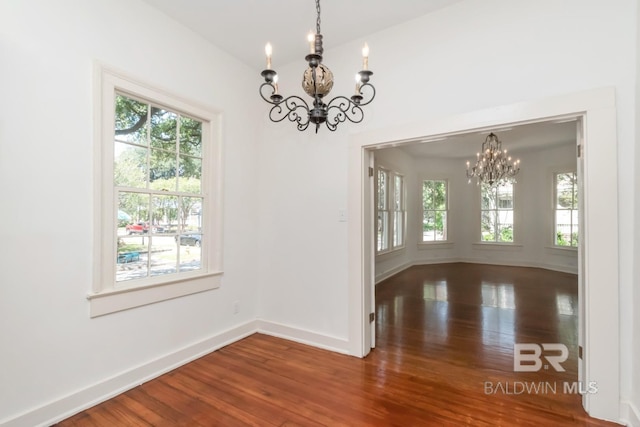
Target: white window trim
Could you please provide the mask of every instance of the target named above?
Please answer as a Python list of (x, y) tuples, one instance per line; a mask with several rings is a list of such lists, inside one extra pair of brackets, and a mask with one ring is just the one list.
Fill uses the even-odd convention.
[[(90, 316), (95, 317), (220, 287), (223, 272), (222, 267), (223, 228), (222, 215), (223, 186), (220, 114), (213, 110), (160, 89), (152, 87), (120, 72), (109, 69), (100, 64), (94, 64), (94, 230), (94, 268), (92, 289), (87, 296), (90, 307)], [(116, 90), (185, 112), (203, 121), (203, 140), (207, 141), (202, 148), (202, 164), (203, 176), (210, 184), (203, 186), (204, 208), (208, 212), (202, 225), (202, 233), (209, 245), (203, 245), (202, 260), (202, 270), (167, 277), (159, 276), (146, 280), (142, 286), (131, 282), (115, 283), (115, 262), (117, 239), (113, 232), (117, 208), (114, 202), (115, 194), (113, 182), (113, 113)]]

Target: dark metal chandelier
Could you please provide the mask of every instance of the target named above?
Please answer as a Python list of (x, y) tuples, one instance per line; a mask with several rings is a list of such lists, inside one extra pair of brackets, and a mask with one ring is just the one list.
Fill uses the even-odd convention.
[(472, 178), (476, 178), (478, 185), (483, 184), (491, 187), (511, 182), (515, 182), (515, 177), (520, 169), (520, 160), (513, 161), (507, 155), (507, 150), (502, 150), (502, 143), (494, 133), (490, 133), (487, 137), (482, 145), (482, 154), (477, 152), (477, 159), (475, 165), (471, 169), (469, 160), (466, 163), (466, 175), (470, 184)]
[(270, 44), (266, 44), (267, 68), (260, 73), (265, 80), (259, 88), (260, 96), (268, 103), (272, 105), (269, 115), (270, 121), (279, 122), (286, 118), (290, 121), (296, 123), (298, 130), (303, 131), (307, 129), (310, 123), (315, 124), (316, 132), (324, 122), (329, 130), (335, 131), (338, 125), (347, 120), (354, 123), (359, 123), (365, 118), (361, 107), (370, 103), (375, 98), (375, 87), (369, 83), (370, 77), (373, 73), (368, 68), (368, 58), (369, 50), (366, 44), (363, 49), (363, 69), (357, 73), (355, 93), (349, 98), (342, 96), (337, 96), (325, 104), (324, 97), (329, 93), (333, 86), (333, 74), (322, 62), (323, 56), (322, 36), (320, 28), (320, 1), (316, 0), (316, 7), (317, 15), (315, 35), (311, 33), (308, 37), (310, 52), (305, 58), (309, 65), (303, 74), (302, 85), (303, 89), (313, 100), (312, 107), (303, 99), (294, 95), (285, 98), (278, 93), (278, 77), (271, 64), (272, 49)]

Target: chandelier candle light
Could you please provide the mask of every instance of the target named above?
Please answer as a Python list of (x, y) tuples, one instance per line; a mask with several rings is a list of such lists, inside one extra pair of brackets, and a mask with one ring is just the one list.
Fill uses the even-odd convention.
[(267, 63), (267, 68), (260, 73), (265, 80), (261, 85), (259, 92), (261, 97), (268, 103), (273, 105), (269, 113), (270, 121), (279, 122), (286, 118), (290, 121), (296, 123), (298, 130), (303, 131), (307, 129), (310, 123), (315, 124), (316, 133), (323, 122), (329, 130), (335, 131), (339, 123), (349, 120), (354, 123), (359, 123), (365, 118), (361, 107), (370, 103), (375, 98), (375, 87), (369, 83), (372, 73), (368, 68), (368, 61), (369, 49), (366, 42), (362, 50), (363, 60), (363, 69), (357, 73), (355, 93), (349, 98), (338, 95), (325, 104), (324, 97), (329, 93), (333, 86), (333, 74), (322, 62), (323, 56), (322, 35), (320, 29), (320, 0), (316, 0), (317, 18), (316, 23), (316, 34), (310, 32), (308, 36), (309, 53), (305, 58), (309, 65), (303, 74), (302, 85), (303, 90), (313, 99), (312, 107), (303, 99), (294, 95), (285, 98), (278, 93), (278, 75), (272, 68), (272, 47), (269, 42), (265, 48)]
[(507, 150), (502, 150), (502, 143), (494, 133), (490, 133), (487, 137), (482, 145), (482, 154), (477, 152), (477, 159), (475, 165), (471, 169), (469, 160), (466, 163), (466, 175), (470, 184), (472, 178), (476, 178), (478, 185), (483, 184), (491, 187), (511, 182), (515, 182), (515, 177), (520, 169), (520, 160), (513, 161), (507, 155)]

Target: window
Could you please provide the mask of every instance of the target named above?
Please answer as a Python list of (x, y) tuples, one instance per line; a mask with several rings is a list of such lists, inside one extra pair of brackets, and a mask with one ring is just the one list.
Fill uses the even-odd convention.
[(554, 244), (557, 246), (574, 247), (578, 247), (578, 200), (577, 177), (576, 172), (554, 173)]
[(514, 242), (514, 200), (513, 183), (506, 183), (492, 187), (481, 185), (481, 241), (486, 242)]
[(422, 242), (443, 241), (447, 241), (447, 223), (448, 201), (447, 181), (441, 180), (423, 180), (422, 197), (423, 213)]
[(98, 191), (101, 196), (96, 219), (97, 242), (93, 291), (89, 296), (92, 317), (218, 287), (221, 273), (221, 175), (217, 115), (196, 105), (101, 68), (101, 84), (96, 156)]
[(378, 252), (383, 252), (399, 248), (404, 246), (405, 234), (405, 200), (404, 177), (397, 173), (380, 168), (377, 172), (377, 249)]

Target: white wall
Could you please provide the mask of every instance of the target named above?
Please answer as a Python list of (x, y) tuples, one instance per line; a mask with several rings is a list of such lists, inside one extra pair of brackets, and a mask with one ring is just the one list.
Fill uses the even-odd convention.
[[(515, 236), (515, 246), (478, 244), (480, 223), (479, 190), (475, 183), (469, 184), (464, 171), (465, 159), (451, 158), (409, 158), (399, 147), (375, 151), (380, 163), (394, 164), (391, 159), (408, 158), (409, 162), (399, 168), (414, 180), (407, 181), (408, 201), (412, 203), (407, 207), (407, 245), (405, 249), (386, 255), (376, 257), (376, 282), (410, 265), (444, 262), (468, 262), (526, 266), (545, 268), (577, 274), (577, 254), (575, 250), (556, 249), (552, 247), (552, 216), (553, 172), (576, 170), (575, 142), (556, 147), (516, 153), (522, 162), (522, 170), (518, 176), (515, 188), (516, 217)], [(449, 183), (449, 214), (448, 221), (449, 239), (448, 243), (420, 244), (421, 228), (421, 182), (426, 179), (446, 179)]]
[[(261, 159), (268, 165), (279, 165), (274, 182), (275, 194), (264, 195), (260, 208), (261, 215), (272, 218), (282, 211), (281, 201), (293, 199), (297, 201), (296, 215), (276, 223), (283, 230), (291, 230), (284, 240), (263, 241), (260, 274), (263, 282), (262, 317), (281, 319), (290, 324), (322, 334), (348, 337), (349, 331), (344, 323), (336, 324), (330, 319), (344, 319), (347, 315), (345, 301), (338, 297), (346, 295), (348, 273), (344, 259), (347, 237), (345, 226), (335, 220), (335, 211), (345, 205), (347, 140), (349, 132), (364, 132), (441, 117), (612, 85), (617, 94), (618, 166), (619, 198), (619, 265), (621, 354), (632, 355), (631, 338), (640, 325), (634, 322), (632, 301), (634, 246), (634, 176), (636, 52), (636, 1), (569, 0), (562, 2), (547, 0), (533, 2), (501, 0), (467, 0), (406, 24), (366, 37), (371, 49), (369, 64), (374, 73), (372, 82), (378, 90), (376, 100), (366, 108), (364, 123), (357, 125), (346, 124), (334, 134), (322, 128), (318, 135), (297, 132), (289, 123), (273, 124), (265, 122), (262, 132)], [(325, 52), (324, 58), (336, 77), (335, 94), (352, 93), (351, 77), (359, 65), (358, 51), (363, 39)], [(301, 94), (297, 84), (304, 66), (301, 53), (300, 61), (281, 70), (281, 92)], [(629, 399), (631, 392), (632, 360), (628, 357), (621, 362), (622, 396)], [(311, 238), (299, 232), (310, 219), (323, 226)], [(283, 254), (290, 269), (285, 277), (271, 265), (282, 264)], [(327, 178), (313, 192), (311, 173)], [(290, 180), (300, 169), (305, 171), (300, 179)], [(307, 269), (311, 266), (321, 273), (310, 276)], [(277, 300), (287, 294), (287, 305)]]
[[(640, 361), (638, 357), (640, 353), (640, 290), (637, 285), (640, 281), (640, 215), (636, 214), (640, 211), (640, 197), (634, 197), (635, 216), (634, 241), (634, 286), (629, 288), (621, 298), (625, 298), (629, 301), (633, 301), (630, 305), (635, 308), (631, 311), (632, 325), (630, 337), (630, 352), (622, 356), (623, 366), (631, 366), (629, 378), (625, 382), (631, 390), (629, 397), (630, 403), (630, 413), (627, 419), (635, 421), (634, 426), (640, 426)], [(640, 55), (636, 54), (635, 117), (635, 137), (636, 147), (640, 144)], [(634, 188), (640, 188), (640, 150), (636, 148), (634, 154), (635, 175)], [(640, 6), (636, 3), (636, 46), (640, 46)]]
[[(135, 380), (141, 374), (152, 375), (196, 351), (204, 351), (221, 333), (255, 319), (257, 311), (257, 210), (256, 206), (257, 156), (255, 127), (246, 125), (257, 116), (255, 88), (245, 82), (258, 80), (251, 70), (140, 1), (128, 0), (93, 1), (71, 0), (11, 0), (0, 2), (0, 56), (2, 64), (0, 115), (0, 241), (0, 424), (11, 419), (18, 425), (35, 425), (56, 411), (69, 411), (69, 405), (88, 403), (79, 395), (97, 396), (116, 392), (125, 373)], [(95, 59), (140, 79), (222, 112), (225, 171), (225, 272), (222, 288), (90, 320), (86, 296), (91, 288), (93, 243), (92, 239), (93, 189), (92, 64)], [(233, 302), (239, 301), (240, 314), (233, 315)], [(24, 413), (32, 414), (24, 418), (14, 419)]]

